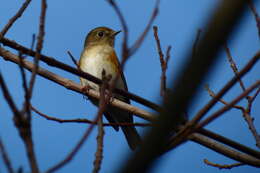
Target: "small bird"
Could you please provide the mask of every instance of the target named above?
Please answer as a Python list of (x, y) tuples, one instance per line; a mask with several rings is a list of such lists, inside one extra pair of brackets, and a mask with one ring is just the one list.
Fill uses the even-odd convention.
[[(97, 27), (89, 32), (85, 40), (84, 48), (82, 52), (80, 57), (79, 66), (81, 70), (90, 74), (102, 80), (102, 71), (104, 70), (107, 75), (111, 75), (112, 78), (110, 82), (114, 80), (118, 74), (120, 75), (115, 83), (115, 87), (124, 90), (128, 90), (125, 78), (120, 66), (116, 53), (114, 49), (114, 44), (115, 36), (122, 31), (115, 31), (109, 28), (105, 27)], [(133, 123), (133, 115), (130, 113), (108, 105), (104, 113), (107, 120), (112, 123)], [(133, 151), (140, 144), (141, 140), (135, 127), (133, 126), (120, 126), (127, 140), (129, 146)], [(98, 91), (99, 87), (97, 84), (80, 77), (81, 85), (90, 87)], [(114, 94), (114, 97), (120, 100), (130, 104), (130, 100), (122, 96)], [(98, 102), (94, 100), (90, 99), (90, 100), (94, 105), (98, 106)], [(119, 126), (114, 124), (113, 128), (117, 131), (119, 130)]]

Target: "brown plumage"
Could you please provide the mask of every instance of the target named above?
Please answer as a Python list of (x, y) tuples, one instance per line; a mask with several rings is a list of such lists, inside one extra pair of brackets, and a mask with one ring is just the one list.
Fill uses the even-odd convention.
[[(116, 32), (109, 28), (105, 27), (98, 27), (89, 32), (86, 38), (83, 51), (82, 52), (79, 63), (80, 68), (85, 72), (89, 73), (100, 79), (102, 78), (102, 71), (105, 70), (106, 74), (112, 76), (112, 81), (119, 72), (120, 76), (116, 82), (114, 87), (121, 89), (128, 90), (125, 78), (123, 72), (121, 71), (119, 62), (116, 53), (114, 49), (114, 42), (115, 36), (120, 32)], [(114, 107), (108, 106), (104, 114), (107, 120), (112, 123), (133, 123), (133, 118), (132, 114)], [(141, 140), (134, 126), (120, 126), (124, 134), (131, 149), (135, 150), (134, 149), (140, 144)], [(92, 88), (97, 90), (100, 88), (96, 84), (85, 79), (80, 78), (82, 85), (88, 85)], [(127, 103), (130, 103), (130, 100), (126, 98), (119, 95), (115, 95), (115, 98), (119, 99)], [(93, 104), (98, 105), (97, 101), (91, 100)], [(113, 126), (115, 130), (119, 130), (119, 126)]]

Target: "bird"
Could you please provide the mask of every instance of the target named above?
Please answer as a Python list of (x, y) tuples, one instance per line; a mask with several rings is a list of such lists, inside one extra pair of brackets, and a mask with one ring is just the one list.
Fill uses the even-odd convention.
[[(123, 73), (116, 53), (114, 48), (115, 36), (122, 31), (115, 31), (107, 27), (101, 27), (95, 28), (88, 33), (86, 37), (83, 50), (80, 57), (79, 63), (79, 67), (82, 71), (90, 74), (102, 80), (102, 72), (105, 71), (106, 75), (110, 75), (112, 78), (109, 82), (113, 81), (117, 77), (117, 79), (115, 82), (115, 87), (123, 90), (128, 91), (126, 80)], [(133, 115), (126, 111), (108, 105), (104, 113), (107, 120), (111, 123), (133, 123)], [(112, 127), (117, 131), (119, 131), (119, 126), (123, 132), (129, 146), (133, 151), (138, 147), (141, 142), (141, 139), (135, 127), (133, 126), (123, 126), (113, 125)], [(95, 90), (99, 91), (99, 85), (96, 84), (84, 78), (80, 78), (80, 82), (82, 86), (87, 86)], [(117, 94), (113, 94), (115, 98), (130, 104), (130, 100), (123, 96)], [(90, 98), (90, 101), (96, 106), (98, 106), (98, 101)]]

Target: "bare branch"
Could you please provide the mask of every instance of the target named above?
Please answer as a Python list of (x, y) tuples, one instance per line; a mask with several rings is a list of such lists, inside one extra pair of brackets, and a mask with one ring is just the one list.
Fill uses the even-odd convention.
[[(66, 119), (66, 120), (64, 119), (56, 118), (52, 116), (47, 115), (41, 112), (35, 108), (36, 107), (31, 106), (31, 109), (36, 113), (48, 120), (54, 121), (60, 123), (82, 123), (93, 124), (97, 125), (97, 122), (92, 121), (87, 119)], [(143, 127), (152, 126), (152, 124), (148, 123), (103, 123), (103, 126), (108, 126), (108, 127), (117, 125), (122, 126), (138, 126)]]
[(166, 58), (164, 58), (164, 55), (161, 48), (160, 40), (158, 34), (158, 27), (156, 26), (153, 27), (154, 33), (154, 37), (156, 41), (157, 49), (159, 56), (161, 67), (161, 81), (160, 90), (160, 94), (163, 98), (165, 96), (167, 87), (166, 84), (166, 72), (168, 64), (168, 62), (170, 58), (170, 54), (171, 46), (168, 46), (166, 53)]
[(150, 29), (152, 25), (152, 24), (157, 16), (159, 11), (159, 8), (160, 0), (156, 0), (155, 6), (149, 21), (143, 32), (135, 42), (129, 50), (129, 56), (132, 56), (138, 49), (141, 45), (143, 43), (144, 39), (148, 33), (148, 32)]
[(9, 21), (2, 30), (0, 34), (0, 41), (2, 38), (7, 32), (18, 18), (22, 16), (23, 12), (25, 11), (29, 4), (30, 4), (31, 0), (26, 0), (21, 7), (17, 12)]
[[(206, 89), (210, 96), (214, 98), (216, 95), (209, 87), (208, 85), (205, 85), (205, 89)], [(238, 105), (235, 105), (232, 107), (243, 111), (245, 109), (243, 107)], [(225, 105), (229, 105), (228, 104), (224, 99), (219, 99), (220, 102)]]
[[(237, 65), (236, 65), (235, 61), (234, 61), (229, 48), (228, 47), (226, 42), (224, 45), (224, 46), (227, 56), (229, 62), (232, 70), (233, 70), (234, 74), (237, 75), (238, 71)], [(241, 87), (244, 92), (245, 90), (245, 86), (242, 80), (243, 79), (240, 79), (238, 80)]]
[[(26, 101), (27, 107), (30, 107), (27, 105), (30, 105), (30, 100), (32, 96), (33, 90), (34, 85), (37, 73), (39, 61), (40, 60), (41, 52), (43, 45), (44, 37), (45, 33), (44, 28), (45, 30), (45, 21), (47, 5), (46, 0), (42, 0), (41, 3), (41, 11), (39, 27), (39, 32), (37, 42), (36, 51), (34, 61), (35, 66), (34, 67), (32, 70), (32, 73), (31, 78), (29, 84), (28, 93), (26, 98), (28, 99)], [(30, 114), (28, 111), (28, 117), (30, 120)]]
[(196, 38), (193, 44), (192, 55), (192, 57), (194, 57), (197, 51), (197, 48), (198, 44), (201, 34), (202, 31), (203, 30), (199, 29), (198, 28)]
[[(173, 148), (174, 147), (181, 143), (180, 142), (185, 140), (188, 135), (192, 133), (195, 129), (194, 128), (196, 125), (203, 117), (219, 100), (238, 80), (239, 79), (249, 71), (250, 71), (253, 66), (259, 61), (260, 57), (260, 52), (257, 52), (256, 54), (237, 75), (232, 78), (216, 95), (216, 96), (209, 101), (195, 116), (191, 121), (187, 122), (183, 129), (182, 129), (170, 140), (172, 141), (176, 141), (171, 144)], [(221, 110), (210, 117), (213, 119), (218, 116), (223, 112), (229, 109), (238, 102), (233, 102), (233, 104), (230, 103), (228, 106), (226, 106)], [(247, 96), (248, 92), (244, 92), (241, 96)], [(204, 126), (201, 123), (200, 126), (197, 126), (197, 129)], [(204, 125), (208, 123), (204, 119)], [(251, 91), (252, 87), (251, 88), (247, 91)], [(257, 86), (253, 86), (253, 88), (255, 87)], [(239, 101), (240, 99), (236, 100)], [(208, 119), (208, 120), (212, 121), (209, 119)]]
[(16, 117), (20, 118), (20, 113), (16, 106), (16, 105), (10, 94), (10, 93), (7, 87), (3, 77), (0, 71), (0, 85), (2, 90), (3, 96), (4, 94), (5, 99), (7, 102), (10, 108)]
[(195, 134), (191, 134), (188, 138), (193, 141), (202, 145), (219, 153), (237, 161), (243, 163), (260, 168), (260, 159), (256, 159), (256, 158), (246, 154), (238, 152), (237, 150), (233, 150), (228, 147), (227, 147), (224, 145), (216, 142), (206, 137), (199, 134), (193, 133)]
[(259, 40), (260, 38), (260, 18), (254, 5), (252, 0), (248, 0), (248, 3), (251, 10), (255, 18), (256, 24), (258, 30)]
[(214, 120), (221, 115), (223, 115), (223, 113), (227, 111), (231, 108), (242, 99), (245, 97), (251, 92), (255, 89), (259, 87), (260, 85), (260, 81), (255, 82), (252, 86), (245, 90), (245, 92), (244, 92), (237, 97), (227, 105), (222, 108), (214, 113), (210, 116), (204, 120), (198, 125), (197, 124), (196, 128), (201, 128), (208, 124)]

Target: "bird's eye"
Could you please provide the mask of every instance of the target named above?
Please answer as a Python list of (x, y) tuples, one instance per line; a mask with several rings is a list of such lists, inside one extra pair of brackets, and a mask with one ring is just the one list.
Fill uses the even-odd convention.
[(104, 32), (102, 31), (101, 30), (98, 34), (98, 35), (100, 38), (104, 36)]

